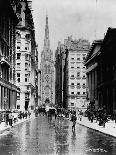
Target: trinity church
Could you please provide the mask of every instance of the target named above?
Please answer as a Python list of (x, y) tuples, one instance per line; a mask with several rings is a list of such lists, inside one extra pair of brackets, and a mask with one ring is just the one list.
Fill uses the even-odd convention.
[(50, 49), (49, 31), (48, 20), (48, 16), (46, 16), (45, 34), (44, 43), (44, 47), (42, 52), (41, 53), (41, 101), (42, 103), (40, 104), (49, 105), (55, 104), (55, 86), (54, 67), (53, 57), (53, 53)]

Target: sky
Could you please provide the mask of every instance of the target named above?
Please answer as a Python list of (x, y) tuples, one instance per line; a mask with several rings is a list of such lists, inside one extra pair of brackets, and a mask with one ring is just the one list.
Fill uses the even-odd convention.
[(38, 49), (39, 53), (42, 51), (44, 42), (45, 26), (46, 13), (48, 15), (50, 43), (51, 45), (51, 50), (55, 51), (59, 41), (63, 42), (67, 37), (72, 35), (72, 38), (75, 39), (83, 38), (89, 40), (91, 44), (95, 39), (103, 39), (104, 35), (107, 31), (108, 27), (112, 27), (115, 28), (116, 26), (116, 0), (32, 0), (32, 4), (33, 14), (35, 29), (36, 41), (38, 45)]

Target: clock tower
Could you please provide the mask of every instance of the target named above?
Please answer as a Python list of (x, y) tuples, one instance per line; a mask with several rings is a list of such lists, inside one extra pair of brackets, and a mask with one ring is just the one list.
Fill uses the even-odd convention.
[(48, 20), (48, 16), (46, 16), (45, 34), (44, 41), (44, 47), (42, 52), (41, 53), (41, 100), (42, 104), (47, 105), (55, 104), (55, 87), (54, 70), (53, 53), (50, 49), (49, 31)]

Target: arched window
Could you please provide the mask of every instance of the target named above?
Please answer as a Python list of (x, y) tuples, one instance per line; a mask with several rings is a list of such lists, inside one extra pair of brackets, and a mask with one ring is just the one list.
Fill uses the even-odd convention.
[(18, 32), (16, 32), (16, 38), (19, 39), (21, 38), (21, 34)]
[(22, 5), (19, 3), (16, 8), (16, 12), (20, 14), (21, 14), (21, 11)]

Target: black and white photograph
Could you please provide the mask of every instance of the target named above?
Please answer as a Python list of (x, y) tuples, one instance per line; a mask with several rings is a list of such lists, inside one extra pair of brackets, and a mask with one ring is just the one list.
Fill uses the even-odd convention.
[(116, 155), (116, 0), (0, 0), (0, 155)]

